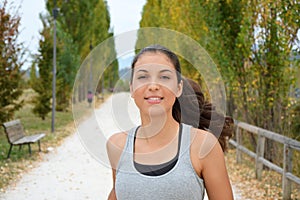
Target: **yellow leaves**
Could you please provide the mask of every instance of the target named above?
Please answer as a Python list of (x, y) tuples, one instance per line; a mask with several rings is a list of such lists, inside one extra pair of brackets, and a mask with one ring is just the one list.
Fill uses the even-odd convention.
[(210, 31), (209, 30), (208, 26), (206, 24), (204, 27), (203, 25), (203, 30), (206, 32)]
[(181, 9), (180, 7), (172, 7), (174, 8), (170, 7), (173, 9), (169, 9), (169, 13), (171, 17), (171, 19), (174, 23), (174, 21), (178, 21), (180, 20), (181, 12), (180, 13)]
[(258, 86), (258, 79), (254, 79), (254, 81), (253, 79), (251, 83), (252, 87), (257, 88)]
[[(269, 199), (267, 200), (276, 199), (282, 199), (281, 175), (271, 170), (267, 170), (263, 171), (262, 180), (258, 181), (255, 177), (254, 160), (253, 160), (245, 155), (241, 164), (236, 164), (236, 153), (234, 149), (230, 149), (226, 155), (225, 158), (228, 171), (229, 177), (236, 192), (240, 198), (237, 199)], [(300, 194), (296, 187), (292, 192), (292, 199), (300, 199)]]

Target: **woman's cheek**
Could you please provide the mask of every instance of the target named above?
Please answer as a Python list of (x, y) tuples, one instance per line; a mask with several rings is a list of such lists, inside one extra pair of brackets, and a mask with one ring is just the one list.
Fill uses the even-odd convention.
[(178, 89), (177, 84), (171, 83), (168, 84), (164, 84), (163, 86), (171, 93), (173, 94), (171, 95), (175, 95), (175, 97), (178, 92)]
[(147, 86), (148, 83), (144, 81), (141, 81), (137, 80), (132, 83), (132, 88), (133, 92), (142, 88), (146, 86)]

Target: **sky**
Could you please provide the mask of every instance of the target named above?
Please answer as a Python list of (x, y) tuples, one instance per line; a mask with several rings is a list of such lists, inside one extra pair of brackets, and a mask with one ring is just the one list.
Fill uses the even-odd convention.
[[(137, 30), (139, 27), (139, 22), (141, 19), (141, 13), (144, 6), (147, 0), (107, 0), (108, 5), (111, 19), (111, 26), (115, 35), (118, 36), (118, 35), (123, 34), (129, 31)], [(119, 69), (130, 66), (134, 54), (133, 52), (126, 55), (119, 54), (120, 51), (122, 51), (122, 45), (124, 45), (124, 41), (119, 41), (117, 37), (116, 38), (115, 43), (116, 49), (118, 56), (119, 65)], [(129, 46), (133, 50), (135, 45), (134, 40), (128, 39), (126, 42), (126, 46)]]
[(42, 31), (42, 24), (39, 18), (40, 13), (46, 13), (45, 2), (44, 0), (34, 0), (34, 4), (32, 0), (7, 0), (8, 4), (8, 7), (12, 9), (9, 11), (13, 13), (17, 11), (19, 16), (21, 17), (20, 26), (19, 28), (20, 34), (18, 38), (18, 42), (23, 42), (24, 46), (28, 51), (28, 52), (25, 57), (29, 60), (24, 65), (22, 69), (27, 69), (31, 64), (31, 58), (29, 53), (34, 54), (38, 52), (39, 37), (40, 39), (39, 32), (41, 29)]
[[(42, 30), (42, 24), (39, 18), (39, 13), (47, 13), (45, 6), (45, 0), (8, 0), (8, 5), (13, 8), (12, 11), (18, 8), (18, 12), (21, 18), (20, 33), (18, 40), (19, 42), (23, 42), (25, 46), (31, 54), (36, 54), (38, 51), (38, 45), (40, 37), (38, 32)], [(107, 0), (108, 5), (111, 19), (111, 28), (113, 29), (115, 36), (129, 31), (135, 30), (139, 28), (139, 22), (141, 18), (141, 12), (146, 0)], [(31, 64), (31, 58), (27, 53), (28, 62), (22, 68), (27, 69)], [(121, 63), (120, 67), (124, 67), (127, 63)], [(116, 42), (116, 47), (118, 50), (118, 42)], [(127, 60), (121, 58), (122, 61)]]

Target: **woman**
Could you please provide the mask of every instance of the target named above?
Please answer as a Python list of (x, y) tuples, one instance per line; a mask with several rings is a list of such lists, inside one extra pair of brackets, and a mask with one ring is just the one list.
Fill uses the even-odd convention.
[(135, 58), (132, 64), (131, 95), (140, 111), (141, 125), (126, 132), (117, 133), (110, 137), (107, 143), (107, 149), (113, 172), (113, 187), (108, 199), (113, 200), (157, 199), (166, 200), (183, 199), (187, 200), (192, 199), (203, 199), (205, 189), (206, 187), (209, 199), (215, 200), (217, 199), (228, 200), (233, 199), (232, 192), (226, 168), (222, 149), (216, 137), (207, 131), (194, 128), (191, 126), (178, 122), (178, 99), (182, 93), (183, 85), (180, 66), (177, 56), (172, 52), (164, 47), (158, 45), (155, 45), (144, 48)]

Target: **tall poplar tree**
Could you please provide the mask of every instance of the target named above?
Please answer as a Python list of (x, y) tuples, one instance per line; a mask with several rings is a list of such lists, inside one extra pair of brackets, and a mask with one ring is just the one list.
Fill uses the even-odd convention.
[(78, 54), (78, 47), (73, 41), (72, 37), (66, 32), (62, 28), (60, 22), (57, 25), (57, 38), (59, 38), (58, 46), (59, 52), (57, 58), (57, 76), (56, 89), (57, 87), (56, 94), (56, 110), (61, 111), (67, 111), (71, 102), (71, 93), (73, 86), (76, 73), (80, 64), (80, 57)]
[[(39, 44), (39, 54), (37, 57), (36, 63), (38, 68), (38, 72), (39, 76), (31, 80), (31, 86), (37, 94), (33, 99), (34, 106), (32, 111), (44, 121), (47, 115), (51, 111), (51, 107), (52, 89), (52, 72), (53, 50), (52, 35), (51, 28), (49, 20), (49, 16), (44, 16), (40, 15), (40, 18), (43, 24), (43, 29), (40, 33), (41, 37)], [(36, 67), (33, 63), (32, 69), (34, 72)]]

